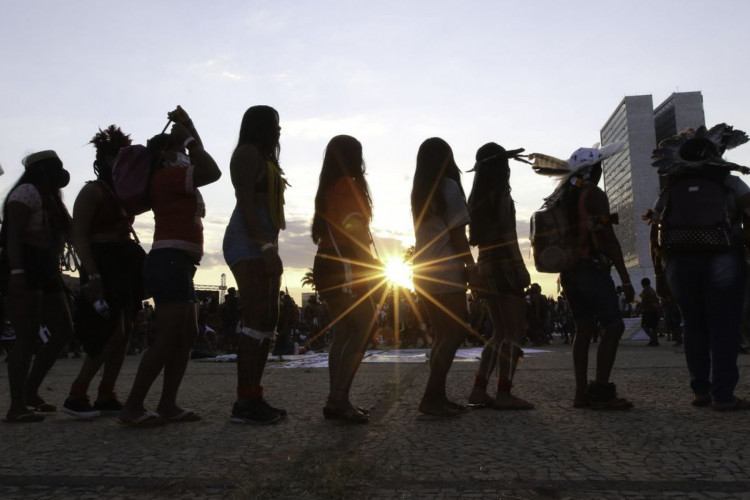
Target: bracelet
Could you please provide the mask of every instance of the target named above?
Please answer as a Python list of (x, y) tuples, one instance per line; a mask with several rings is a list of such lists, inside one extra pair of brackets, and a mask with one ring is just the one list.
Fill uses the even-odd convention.
[(98, 279), (101, 279), (101, 277), (99, 273), (96, 273), (88, 275), (88, 280), (91, 281)]
[(25, 270), (24, 269), (16, 268), (18, 269), (14, 269), (10, 270), (10, 274), (11, 276), (16, 275), (25, 274)]
[(183, 148), (186, 149), (187, 149), (189, 145), (194, 143), (197, 141), (192, 137), (193, 136), (189, 137), (183, 142)]
[(270, 242), (263, 244), (260, 248), (261, 252), (265, 252), (267, 250), (275, 248), (274, 244)]
[(624, 286), (628, 286), (632, 288), (633, 287), (632, 283), (628, 282), (629, 283), (624, 283), (622, 284), (623, 288)]

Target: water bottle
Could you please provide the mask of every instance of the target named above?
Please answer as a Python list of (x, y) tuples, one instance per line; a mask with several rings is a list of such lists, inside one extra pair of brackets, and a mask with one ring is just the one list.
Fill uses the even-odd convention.
[(107, 303), (103, 298), (93, 303), (94, 308), (99, 315), (105, 318), (109, 318), (110, 314), (109, 307)]

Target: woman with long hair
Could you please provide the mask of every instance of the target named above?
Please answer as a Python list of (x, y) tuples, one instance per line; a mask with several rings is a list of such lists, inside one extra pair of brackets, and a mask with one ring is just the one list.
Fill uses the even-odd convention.
[[(2, 247), (0, 279), (6, 302), (6, 310), (16, 334), (16, 340), (8, 359), (8, 369), (11, 404), (6, 416), (6, 422), (38, 422), (45, 418), (40, 413), (56, 412), (56, 407), (44, 401), (38, 394), (39, 387), (58, 357), (59, 353), (72, 336), (72, 322), (60, 269), (61, 257), (70, 229), (70, 216), (63, 202), (61, 189), (69, 183), (70, 176), (55, 151), (46, 150), (29, 155), (23, 161), (25, 171), (11, 190), (4, 204), (0, 242)], [(46, 325), (51, 335), (34, 354), (39, 337), (40, 325)]]
[[(523, 342), (526, 307), (524, 291), (531, 281), (518, 245), (514, 202), (511, 196), (509, 159), (522, 160), (519, 155), (524, 149), (508, 151), (496, 143), (487, 143), (476, 152), (475, 176), (469, 200), (470, 226), (470, 244), (479, 247), (478, 267), (485, 285), (481, 292), (485, 299), (493, 326), (493, 335), (482, 351), (480, 365), (469, 400), (469, 405), (505, 409), (532, 409), (533, 405), (511, 394), (513, 379)], [(496, 366), (498, 370), (497, 397), (493, 399), (487, 393), (488, 380)]]
[[(80, 278), (83, 294), (76, 304), (75, 326), (87, 355), (60, 411), (81, 418), (91, 418), (102, 415), (118, 415), (122, 408), (114, 390), (125, 356), (136, 307), (142, 298), (144, 253), (140, 246), (131, 238), (133, 217), (126, 212), (116, 195), (112, 171), (114, 162), (121, 148), (131, 145), (130, 137), (122, 132), (119, 127), (112, 125), (94, 136), (90, 142), (96, 149), (94, 168), (96, 180), (85, 184), (75, 201), (73, 211), (72, 237), (76, 252), (81, 261)], [(102, 366), (104, 367), (97, 397), (92, 407), (88, 395), (89, 384)]]
[[(152, 155), (152, 174), (149, 193), (155, 222), (153, 242), (146, 265), (146, 283), (155, 303), (156, 329), (154, 343), (143, 355), (130, 393), (120, 413), (120, 421), (126, 425), (141, 426), (163, 425), (168, 422), (187, 422), (200, 420), (200, 415), (177, 405), (176, 399), (188, 362), (190, 349), (198, 334), (196, 297), (193, 278), (203, 254), (203, 230), (202, 219), (205, 215), (205, 206), (198, 188), (214, 182), (220, 178), (221, 172), (213, 158), (205, 149), (191, 119), (180, 106), (167, 115), (174, 124), (170, 134), (159, 134), (146, 143)], [(144, 401), (154, 381), (163, 369), (164, 373), (162, 394), (155, 413), (145, 410)]]
[(372, 202), (365, 174), (361, 143), (352, 136), (340, 135), (329, 140), (325, 153), (315, 200), (315, 213), (312, 226), (312, 239), (318, 246), (313, 269), (313, 277), (318, 292), (327, 305), (335, 327), (329, 353), (329, 395), (323, 411), (324, 418), (364, 424), (369, 421), (368, 412), (350, 402), (350, 390), (354, 377), (363, 358), (366, 345), (377, 318), (371, 297), (371, 282), (377, 266), (370, 250), (372, 240), (369, 228), (372, 217)]
[(427, 416), (444, 417), (456, 416), (466, 408), (449, 400), (446, 394), (446, 380), (456, 351), (467, 334), (468, 315), (466, 294), (468, 281), (474, 282), (474, 262), (465, 230), (469, 217), (464, 191), (461, 185), (459, 169), (455, 162), (452, 150), (444, 140), (439, 138), (431, 138), (424, 141), (418, 151), (411, 198), (411, 206), (416, 238), (414, 262), (414, 283), (421, 300), (425, 305), (434, 330), (435, 337), (432, 347), (430, 361), (430, 373), (426, 389), (418, 410)]
[(237, 348), (237, 400), (233, 406), (231, 420), (236, 423), (271, 424), (286, 416), (286, 410), (272, 406), (265, 399), (261, 382), (270, 347), (279, 320), (279, 294), (283, 267), (278, 251), (278, 234), (285, 228), (284, 205), (284, 192), (287, 184), (279, 164), (279, 145), (280, 131), (278, 111), (269, 106), (253, 106), (246, 110), (242, 120), (238, 143), (232, 155), (230, 166), (231, 178), (237, 202), (226, 230), (223, 242), (224, 257), (234, 276), (239, 290), (243, 326)]

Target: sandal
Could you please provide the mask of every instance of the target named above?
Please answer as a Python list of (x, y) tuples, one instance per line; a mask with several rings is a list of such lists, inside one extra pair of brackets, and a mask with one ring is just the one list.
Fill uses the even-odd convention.
[(724, 412), (737, 411), (750, 410), (750, 401), (743, 399), (735, 397), (731, 403), (727, 404), (721, 404), (714, 402), (712, 403), (712, 407), (715, 411)]
[(132, 419), (121, 417), (119, 419), (120, 424), (132, 427), (154, 427), (166, 425), (168, 422), (155, 412), (147, 411)]
[(54, 413), (58, 410), (56, 406), (46, 402), (42, 402), (41, 404), (34, 406), (27, 406), (28, 409), (34, 412), (39, 413)]
[(197, 413), (192, 410), (187, 409), (183, 409), (182, 411), (173, 416), (169, 417), (161, 416), (161, 418), (171, 423), (178, 423), (197, 422), (203, 419)]
[(712, 405), (712, 397), (708, 394), (701, 395), (697, 394), (694, 394), (691, 404), (696, 407), (706, 407)]
[(351, 423), (358, 424), (365, 424), (369, 423), (369, 416), (358, 409), (353, 407), (343, 409), (339, 409), (327, 406), (323, 407), (323, 415), (326, 420), (340, 420)]
[(23, 413), (8, 413), (4, 421), (8, 423), (30, 423), (41, 422), (46, 418), (44, 416), (33, 412), (33, 411)]

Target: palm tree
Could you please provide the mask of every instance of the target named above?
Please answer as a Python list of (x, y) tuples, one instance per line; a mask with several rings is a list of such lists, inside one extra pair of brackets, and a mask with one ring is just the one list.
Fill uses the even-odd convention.
[(314, 281), (313, 274), (313, 269), (309, 267), (307, 272), (306, 272), (301, 280), (302, 287), (309, 286), (314, 292), (317, 291)]

